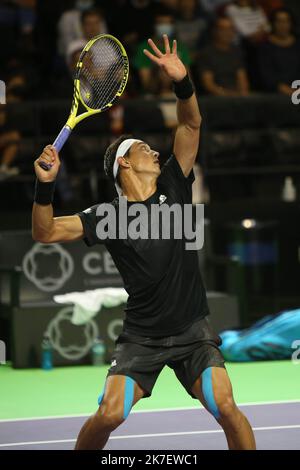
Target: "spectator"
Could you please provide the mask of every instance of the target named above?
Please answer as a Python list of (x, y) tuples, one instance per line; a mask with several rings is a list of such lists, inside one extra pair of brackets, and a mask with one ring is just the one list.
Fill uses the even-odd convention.
[(102, 16), (100, 12), (95, 9), (91, 9), (93, 10), (88, 10), (83, 12), (81, 16), (81, 25), (82, 35), (79, 39), (75, 39), (68, 44), (65, 53), (65, 63), (69, 69), (68, 61), (70, 60), (70, 54), (73, 54), (73, 51), (77, 49), (80, 42), (83, 42), (85, 46), (85, 44), (94, 37), (102, 33), (106, 33), (106, 30), (101, 29), (103, 24), (102, 21)]
[(244, 96), (249, 94), (249, 85), (247, 73), (242, 58), (241, 50), (233, 44), (235, 33), (231, 20), (226, 17), (219, 17), (215, 22), (213, 30), (213, 39), (211, 44), (206, 47), (200, 56), (199, 61), (199, 68), (200, 82), (205, 92), (215, 96)]
[(246, 39), (252, 43), (258, 43), (264, 40), (269, 29), (269, 25), (268, 20), (262, 8), (258, 6), (256, 0), (235, 0), (232, 4), (227, 6), (224, 13), (231, 19), (237, 32), (242, 39)]
[(200, 38), (205, 34), (207, 27), (207, 21), (203, 17), (199, 16), (197, 0), (179, 0), (178, 5), (178, 14), (177, 19), (175, 25), (176, 37), (179, 42), (185, 44), (189, 51), (194, 61), (196, 54)]
[[(175, 34), (174, 16), (170, 13), (169, 9), (161, 8), (155, 13), (154, 24), (154, 31), (152, 37), (156, 45), (163, 50), (164, 47), (162, 38), (163, 34), (167, 34), (171, 42)], [(136, 53), (133, 62), (134, 67), (137, 69), (143, 89), (147, 92), (153, 92), (152, 76), (151, 71), (153, 67), (153, 64), (143, 52), (144, 49), (150, 49), (146, 40), (138, 45)], [(181, 59), (187, 68), (191, 65), (191, 59), (189, 53), (184, 44), (183, 45), (180, 41), (177, 46), (178, 55)]]
[(102, 14), (100, 10), (94, 9), (89, 10), (85, 11), (81, 14), (82, 37), (88, 41), (99, 34), (103, 33), (107, 33), (107, 29), (105, 21)]
[(285, 9), (279, 9), (271, 14), (271, 22), (272, 30), (266, 43), (261, 46), (259, 52), (259, 70), (263, 88), (267, 92), (277, 92), (286, 95), (290, 95), (295, 91), (291, 87), (292, 82), (300, 77), (300, 43), (294, 34), (293, 29), (293, 18), (290, 12)]
[(15, 159), (17, 155), (21, 138), (19, 132), (9, 125), (4, 105), (1, 105), (0, 108), (0, 181), (10, 176), (13, 176), (19, 173), (19, 168), (11, 166)]
[(105, 19), (102, 14), (101, 11), (95, 8), (86, 8), (93, 5), (94, 1), (77, 0), (75, 3), (75, 8), (67, 11), (61, 15), (58, 25), (58, 32), (59, 36), (58, 45), (58, 50), (61, 55), (65, 57), (69, 46), (73, 41), (84, 38), (87, 41), (98, 34), (103, 33), (107, 33), (107, 27)]

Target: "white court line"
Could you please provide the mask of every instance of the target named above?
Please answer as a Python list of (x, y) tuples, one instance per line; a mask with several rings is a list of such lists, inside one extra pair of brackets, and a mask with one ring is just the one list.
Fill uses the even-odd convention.
[[(171, 437), (178, 436), (191, 435), (210, 434), (223, 433), (223, 429), (218, 429), (214, 430), (204, 430), (200, 431), (180, 432), (164, 433), (148, 434), (130, 435), (118, 436), (114, 436), (110, 437), (110, 440), (136, 439), (140, 438), (161, 437)], [(38, 441), (9, 443), (5, 444), (0, 444), (0, 447), (11, 447), (15, 446), (36, 445), (48, 444), (76, 442), (76, 439), (66, 439), (62, 440)], [(300, 424), (298, 425), (285, 425), (281, 426), (259, 427), (254, 427), (253, 430), (256, 431), (285, 430), (283, 429), (300, 429)]]
[[(18, 418), (8, 419), (0, 419), (0, 423), (13, 422), (33, 421), (57, 419), (78, 418), (91, 416), (92, 412), (89, 414), (80, 414), (58, 415), (49, 416), (33, 417)], [(200, 404), (195, 406), (191, 407), (179, 407), (158, 409), (140, 410), (132, 410), (130, 414), (145, 413), (155, 413), (173, 411), (185, 411), (203, 409), (205, 408)], [(238, 407), (249, 406), (274, 405), (300, 403), (300, 398), (295, 400), (270, 401), (260, 402), (255, 402), (241, 403), (237, 404)]]

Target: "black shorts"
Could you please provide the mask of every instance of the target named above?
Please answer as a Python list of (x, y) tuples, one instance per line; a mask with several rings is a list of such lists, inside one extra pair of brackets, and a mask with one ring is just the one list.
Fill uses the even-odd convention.
[(187, 338), (186, 331), (181, 335), (177, 335), (177, 339), (180, 344), (173, 344), (170, 346), (155, 345), (155, 340), (152, 345), (138, 344), (136, 337), (131, 338), (127, 336), (127, 341), (123, 337), (116, 342), (116, 348), (113, 354), (111, 364), (107, 376), (118, 375), (125, 375), (130, 377), (146, 392), (143, 398), (150, 397), (157, 378), (165, 365), (173, 369), (178, 379), (191, 397), (196, 399), (192, 392), (192, 388), (196, 380), (207, 367), (225, 367), (224, 363), (224, 359), (218, 347), (221, 343), (216, 335), (209, 339), (194, 341), (188, 344), (182, 344), (182, 338)]

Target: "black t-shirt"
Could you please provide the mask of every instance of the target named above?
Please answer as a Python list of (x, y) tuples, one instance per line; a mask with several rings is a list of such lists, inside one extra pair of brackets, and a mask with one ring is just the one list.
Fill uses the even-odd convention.
[(299, 77), (300, 73), (300, 41), (296, 40), (294, 44), (288, 47), (281, 47), (268, 41), (261, 46), (258, 51), (258, 69), (262, 83), (263, 88), (267, 91), (272, 92), (278, 92), (278, 84), (286, 84), (291, 86), (296, 77)]
[(115, 343), (128, 343), (126, 342), (153, 347), (165, 347), (184, 346), (195, 343), (203, 343), (210, 344), (214, 346), (219, 346), (223, 343), (221, 339), (214, 331), (209, 321), (209, 316), (197, 320), (189, 326), (189, 327), (179, 334), (162, 337), (150, 337), (127, 334), (126, 331), (121, 333)]
[(237, 72), (245, 67), (244, 66), (242, 55), (238, 47), (233, 47), (226, 51), (218, 49), (213, 44), (204, 49), (200, 55), (199, 66), (200, 76), (204, 72), (208, 71), (213, 73), (216, 84), (229, 89), (236, 89), (237, 85)]
[[(124, 239), (109, 239), (104, 242), (114, 261), (123, 279), (125, 288), (129, 295), (125, 310), (124, 331), (130, 334), (156, 338), (179, 334), (184, 331), (196, 321), (204, 317), (209, 313), (207, 304), (206, 295), (199, 269), (197, 251), (185, 249), (185, 238), (175, 239), (174, 237), (168, 240), (160, 239), (133, 239), (128, 237)], [(189, 176), (185, 177), (175, 157), (171, 156), (165, 164), (157, 181), (157, 191), (145, 201), (139, 203), (151, 209), (151, 204), (177, 204), (181, 206), (192, 203), (192, 184), (194, 180), (194, 175), (192, 170)], [(96, 226), (100, 219), (96, 214), (98, 204), (78, 214), (83, 223), (85, 241), (88, 247), (101, 242), (96, 233)], [(118, 212), (119, 206), (119, 197), (111, 202)], [(135, 203), (127, 202), (128, 206)]]

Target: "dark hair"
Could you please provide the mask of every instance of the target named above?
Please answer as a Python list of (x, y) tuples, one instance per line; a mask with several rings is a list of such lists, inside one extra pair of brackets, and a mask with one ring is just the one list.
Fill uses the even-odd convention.
[(91, 8), (86, 10), (81, 13), (81, 23), (83, 23), (86, 18), (86, 17), (91, 16), (98, 16), (100, 19), (103, 16), (101, 10), (97, 8)]
[[(106, 150), (104, 157), (104, 170), (106, 175), (110, 180), (114, 181), (113, 168), (115, 160), (117, 150), (120, 144), (124, 141), (133, 137), (129, 134), (125, 134), (120, 136), (117, 140), (110, 144)], [(120, 186), (119, 174), (118, 172), (117, 177), (117, 181)], [(125, 156), (128, 156), (130, 149), (126, 152)]]
[(272, 30), (272, 32), (274, 32), (274, 28), (277, 17), (278, 14), (283, 13), (287, 14), (290, 18), (292, 27), (291, 29), (292, 31), (290, 32), (294, 33), (296, 28), (296, 22), (293, 14), (292, 11), (286, 8), (279, 8), (274, 10), (273, 10), (270, 15), (270, 22)]

